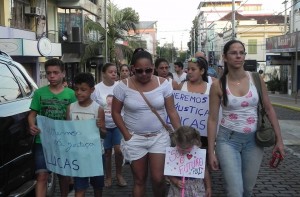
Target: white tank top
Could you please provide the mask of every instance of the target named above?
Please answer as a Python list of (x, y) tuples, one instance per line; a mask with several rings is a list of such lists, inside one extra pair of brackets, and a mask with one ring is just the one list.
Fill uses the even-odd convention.
[(247, 73), (249, 80), (249, 89), (246, 95), (239, 97), (233, 95), (228, 87), (228, 84), (226, 84), (226, 89), (228, 100), (227, 106), (226, 107), (222, 105), (222, 114), (221, 125), (231, 130), (242, 133), (246, 133), (255, 132), (257, 128), (257, 115), (258, 95), (257, 90), (254, 84), (251, 76), (249, 72)]
[[(206, 91), (202, 94), (206, 94), (209, 95), (210, 90), (211, 86), (211, 83), (207, 83)], [(181, 89), (183, 91), (189, 92), (188, 91), (187, 84), (187, 81), (185, 81), (182, 86)]]

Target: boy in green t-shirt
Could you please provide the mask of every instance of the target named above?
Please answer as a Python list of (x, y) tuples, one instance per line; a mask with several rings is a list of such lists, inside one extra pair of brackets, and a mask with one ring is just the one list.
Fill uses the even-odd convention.
[[(77, 101), (73, 90), (63, 86), (63, 78), (65, 77), (64, 66), (63, 62), (60, 59), (53, 58), (46, 61), (45, 64), (46, 75), (49, 82), (49, 85), (42, 87), (35, 91), (30, 107), (31, 110), (28, 117), (28, 120), (30, 128), (30, 132), (32, 135), (36, 135), (35, 142), (35, 166), (36, 170), (37, 180), (35, 191), (37, 197), (42, 196), (46, 196), (47, 186), (47, 181), (49, 173), (47, 169), (45, 160), (41, 144), (39, 133), (41, 132), (36, 125), (36, 115), (42, 115), (53, 119), (60, 120), (66, 120), (66, 112), (67, 106), (71, 103)], [(59, 179), (61, 195), (63, 197), (67, 197), (69, 191), (69, 187), (70, 177), (59, 175)]]

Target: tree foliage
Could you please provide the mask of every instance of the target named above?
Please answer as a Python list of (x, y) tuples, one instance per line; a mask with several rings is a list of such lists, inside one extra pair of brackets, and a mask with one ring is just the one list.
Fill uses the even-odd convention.
[(139, 21), (139, 16), (137, 12), (131, 8), (118, 9), (116, 5), (108, 1), (107, 10), (107, 27), (106, 29), (98, 22), (90, 19), (85, 17), (84, 29), (85, 35), (87, 35), (85, 52), (81, 58), (83, 63), (89, 59), (97, 55), (97, 51), (101, 48), (103, 54), (105, 50), (105, 36), (107, 31), (107, 48), (108, 54), (107, 54), (109, 61), (113, 62), (118, 63), (116, 56), (118, 50), (121, 50), (125, 56), (129, 55), (133, 51), (132, 47), (120, 44), (119, 40), (121, 41), (126, 40), (127, 32), (130, 30), (136, 31), (136, 25)]

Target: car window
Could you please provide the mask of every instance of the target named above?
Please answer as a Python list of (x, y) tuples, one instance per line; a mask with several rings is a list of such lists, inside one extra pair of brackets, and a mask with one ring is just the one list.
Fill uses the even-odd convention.
[(13, 72), (16, 76), (25, 93), (26, 96), (29, 96), (32, 92), (32, 88), (22, 74), (19, 70), (19, 69), (13, 66), (9, 67), (13, 70)]
[(11, 72), (8, 68), (7, 65), (0, 63), (0, 102), (2, 102), (14, 100), (17, 98), (23, 97), (21, 92), (18, 84), (15, 78)]

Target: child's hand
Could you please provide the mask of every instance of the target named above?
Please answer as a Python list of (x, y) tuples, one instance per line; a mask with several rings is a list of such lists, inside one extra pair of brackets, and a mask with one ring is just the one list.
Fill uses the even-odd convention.
[(40, 129), (35, 125), (31, 125), (33, 126), (30, 126), (30, 134), (35, 136), (36, 135), (40, 133)]
[(184, 185), (181, 179), (175, 178), (177, 177), (170, 176), (169, 179), (170, 180), (172, 184), (181, 189), (182, 189)]
[(106, 136), (107, 132), (106, 130), (100, 130), (100, 136), (103, 140)]
[(175, 185), (179, 188), (181, 189), (184, 188), (184, 184), (183, 184), (182, 180), (177, 180), (177, 183)]
[(98, 128), (100, 128), (105, 125), (102, 125), (100, 119), (98, 119), (100, 118), (96, 119), (96, 124)]
[(183, 180), (176, 179), (171, 181), (173, 182), (172, 183), (177, 187), (181, 189), (185, 186), (184, 185), (182, 181)]

